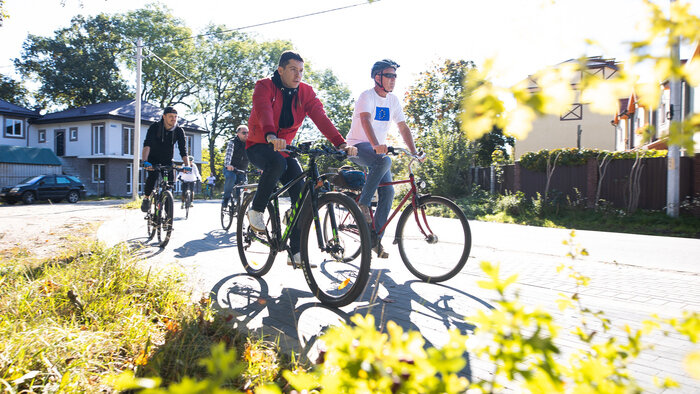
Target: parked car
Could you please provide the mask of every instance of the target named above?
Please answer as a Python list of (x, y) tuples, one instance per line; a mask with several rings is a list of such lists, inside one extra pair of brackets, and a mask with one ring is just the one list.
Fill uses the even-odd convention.
[(13, 204), (21, 200), (25, 204), (31, 204), (37, 200), (49, 200), (53, 202), (59, 202), (65, 199), (71, 203), (75, 203), (86, 196), (85, 186), (77, 177), (65, 175), (41, 175), (30, 177), (25, 179), (15, 186), (5, 187), (0, 190), (0, 199), (9, 204)]

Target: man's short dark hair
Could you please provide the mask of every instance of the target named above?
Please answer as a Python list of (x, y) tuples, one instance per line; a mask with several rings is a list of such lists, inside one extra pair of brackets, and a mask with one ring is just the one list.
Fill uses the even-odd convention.
[(177, 114), (177, 112), (173, 107), (169, 106), (164, 108), (163, 115), (171, 113)]
[(279, 60), (278, 66), (284, 68), (286, 67), (290, 60), (295, 60), (303, 63), (304, 61), (302, 57), (296, 52), (289, 50), (282, 53)]

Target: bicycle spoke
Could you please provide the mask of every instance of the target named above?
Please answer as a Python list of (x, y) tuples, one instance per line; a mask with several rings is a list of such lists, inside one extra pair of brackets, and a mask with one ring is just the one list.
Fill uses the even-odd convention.
[(455, 204), (448, 200), (440, 197), (429, 197), (421, 200), (418, 210), (413, 210), (411, 206), (404, 212), (397, 226), (399, 239), (399, 249), (402, 259), (409, 270), (420, 279), (430, 282), (436, 282), (446, 280), (457, 274), (465, 264), (471, 247), (471, 236), (468, 223), (462, 212)]

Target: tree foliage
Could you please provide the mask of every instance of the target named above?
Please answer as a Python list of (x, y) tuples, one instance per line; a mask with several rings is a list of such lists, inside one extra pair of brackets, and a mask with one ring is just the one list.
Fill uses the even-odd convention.
[(38, 102), (43, 105), (50, 104), (67, 107), (74, 107), (109, 101), (121, 100), (129, 97), (129, 89), (121, 74), (118, 62), (119, 50), (122, 41), (117, 21), (103, 13), (88, 19), (80, 15), (73, 18), (69, 27), (56, 30), (54, 38), (42, 37), (30, 34), (23, 44), (21, 58), (14, 60), (15, 66), (23, 77), (38, 80), (41, 84), (36, 97)]
[(19, 82), (5, 75), (0, 75), (0, 99), (4, 100), (16, 105), (22, 106), (26, 108), (30, 107), (29, 96), (29, 92), (24, 86), (22, 82)]
[(183, 104), (188, 105), (188, 98), (198, 90), (194, 80), (196, 51), (190, 28), (186, 27), (183, 20), (174, 17), (170, 9), (160, 4), (149, 4), (145, 7), (114, 17), (115, 22), (119, 25), (125, 50), (122, 54), (122, 59), (130, 69), (135, 69), (135, 59), (134, 55), (137, 38), (142, 38), (145, 48), (142, 66), (143, 77), (141, 98), (145, 101), (156, 103), (162, 108), (168, 105)]

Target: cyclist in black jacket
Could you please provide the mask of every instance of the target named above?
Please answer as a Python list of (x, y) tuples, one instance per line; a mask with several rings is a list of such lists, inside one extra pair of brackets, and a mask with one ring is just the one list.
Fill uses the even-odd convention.
[[(225, 177), (224, 192), (222, 204), (223, 206), (227, 205), (231, 196), (234, 186), (247, 181), (247, 176), (245, 172), (247, 170), (249, 162), (245, 147), (249, 131), (247, 125), (240, 125), (237, 129), (237, 134), (228, 144), (224, 164), (225, 162), (224, 173)], [(238, 199), (241, 190), (237, 188), (234, 194), (234, 198)]]
[[(149, 128), (145, 139), (142, 153), (142, 157), (144, 169), (148, 170), (153, 164), (166, 165), (172, 165), (174, 146), (177, 142), (180, 155), (185, 166), (189, 166), (189, 160), (187, 155), (185, 138), (183, 129), (177, 125), (177, 111), (172, 107), (169, 106), (164, 109), (162, 119), (152, 124)], [(141, 209), (144, 213), (148, 211), (150, 203), (149, 197), (153, 190), (158, 177), (157, 172), (152, 171), (148, 171), (144, 192), (144, 198), (142, 202)]]

